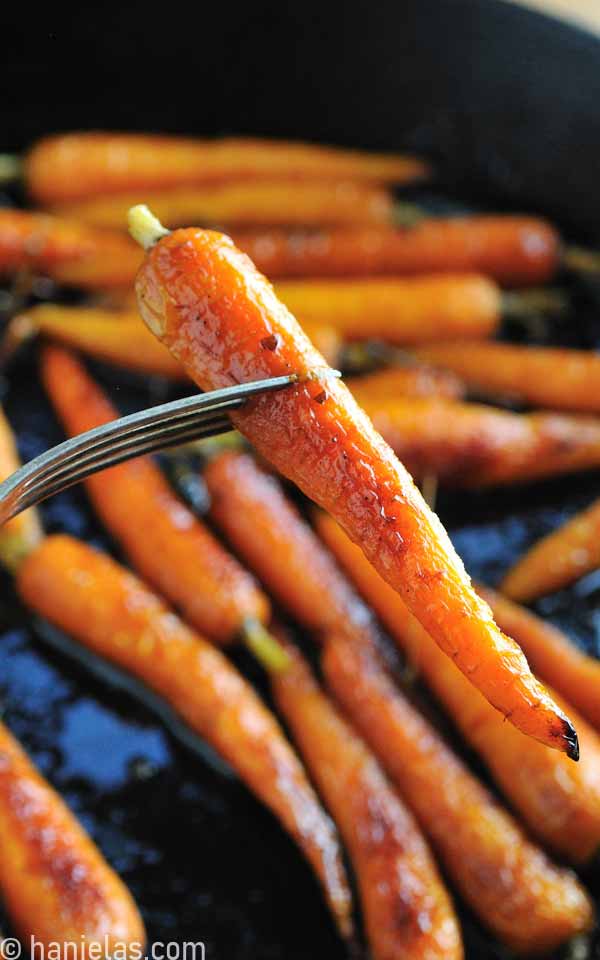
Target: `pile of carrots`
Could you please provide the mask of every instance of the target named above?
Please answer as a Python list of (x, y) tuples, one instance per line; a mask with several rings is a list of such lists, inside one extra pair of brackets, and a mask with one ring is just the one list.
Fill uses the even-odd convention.
[[(30, 208), (0, 209), (0, 269), (14, 302), (0, 352), (10, 381), (12, 356), (25, 340), (40, 337), (40, 379), (68, 437), (120, 416), (76, 353), (140, 374), (212, 389), (294, 371), (296, 385), (252, 400), (231, 417), (240, 435), (234, 449), (202, 448), (202, 478), (210, 497), (209, 518), (202, 518), (181, 500), (153, 458), (129, 461), (84, 481), (93, 509), (122, 551), (128, 566), (65, 533), (46, 535), (36, 511), (25, 512), (0, 529), (0, 557), (22, 601), (89, 650), (141, 680), (224, 759), (288, 832), (311, 867), (340, 935), (350, 946), (364, 938), (374, 960), (463, 957), (457, 895), (494, 939), (521, 955), (550, 953), (594, 927), (594, 903), (576, 872), (594, 859), (600, 844), (600, 665), (520, 603), (564, 586), (600, 564), (600, 505), (593, 506), (536, 545), (507, 573), (497, 592), (471, 583), (440, 521), (415, 484), (479, 489), (600, 467), (600, 359), (590, 351), (525, 346), (500, 340), (504, 315), (539, 316), (563, 307), (563, 298), (548, 286), (572, 260), (555, 227), (537, 217), (475, 215), (444, 219), (414, 213), (411, 225), (395, 188), (430, 177), (428, 166), (416, 158), (250, 139), (204, 141), (129, 134), (80, 133), (50, 137), (33, 145), (20, 164)], [(3, 727), (0, 731), (0, 838), (5, 843), (0, 892), (18, 937), (144, 944), (143, 923), (125, 887)], [(274, 706), (272, 710), (227, 655), (235, 643), (244, 643), (268, 673)], [(10, 425), (0, 417), (0, 479), (14, 470), (19, 460)], [(450, 740), (422, 705), (429, 694), (454, 732)], [(460, 738), (477, 757), (493, 789), (454, 747)], [(32, 279), (51, 280), (49, 302), (34, 304)], [(61, 882), (66, 860), (83, 880), (80, 889)], [(17, 815), (22, 792), (34, 798), (24, 819)], [(350, 372), (343, 382), (330, 376), (329, 366)], [(44, 845), (52, 830), (58, 848)]]

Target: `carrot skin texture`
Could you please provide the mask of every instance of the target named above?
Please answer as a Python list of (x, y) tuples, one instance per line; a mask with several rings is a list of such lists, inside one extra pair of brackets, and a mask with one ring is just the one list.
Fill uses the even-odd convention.
[(438, 518), (428, 508), (409, 475), (377, 433), (344, 384), (328, 377), (324, 361), (248, 258), (235, 249), (230, 239), (209, 231), (190, 229), (173, 232), (154, 246), (146, 256), (135, 283), (142, 317), (201, 387), (212, 388), (293, 371), (302, 376), (321, 368), (326, 379), (304, 381), (271, 397), (259, 397), (234, 416), (234, 421), (262, 455), (317, 503), (330, 510), (386, 578), (397, 589), (443, 649), (497, 707), (526, 733), (576, 757), (577, 751), (575, 729), (530, 673), (519, 647), (496, 628), (488, 607), (478, 598)]
[(330, 277), (475, 272), (489, 276), (506, 286), (527, 286), (546, 282), (556, 273), (560, 258), (560, 239), (555, 229), (547, 222), (538, 218), (521, 216), (472, 216), (452, 219), (431, 218), (404, 229), (367, 228), (350, 230), (313, 231), (237, 230), (233, 234), (236, 244), (252, 258), (260, 270), (272, 278), (299, 277)]
[(276, 702), (291, 729), (320, 792), (338, 825), (356, 874), (367, 935), (374, 960), (399, 960), (403, 958), (459, 958), (463, 956), (459, 927), (449, 898), (418, 826), (391, 787), (374, 757), (319, 688), (297, 651), (290, 651), (292, 662), (288, 669), (270, 677)]
[(330, 517), (319, 515), (316, 522), (319, 533), (410, 661), (421, 671), (427, 682), (467, 741), (481, 756), (501, 789), (535, 836), (558, 853), (575, 863), (582, 863), (590, 859), (600, 847), (600, 739), (585, 721), (568, 708), (575, 715), (581, 740), (581, 762), (575, 765), (565, 757), (524, 736), (505, 722), (441, 653), (398, 596), (394, 593)]
[(418, 360), (453, 371), (471, 387), (485, 394), (505, 395), (538, 406), (554, 409), (593, 413), (600, 413), (600, 358), (591, 351), (526, 346), (503, 343), (484, 343), (445, 344), (441, 343), (417, 349), (414, 353)]
[(143, 950), (146, 940), (143, 923), (130, 893), (60, 797), (40, 775), (6, 727), (0, 724), (0, 837), (3, 853), (0, 869), (0, 890), (16, 933), (29, 944), (31, 936), (48, 949), (54, 943), (73, 943), (80, 957), (97, 957), (106, 940), (109, 950)]
[(527, 602), (565, 587), (600, 565), (600, 501), (595, 501), (588, 508), (577, 514), (557, 529), (539, 540), (522, 556), (506, 575), (501, 584), (501, 591), (515, 601)]
[(404, 397), (390, 401), (364, 392), (359, 399), (375, 427), (415, 477), (421, 477), (427, 473), (434, 473), (442, 483), (455, 486), (479, 488), (534, 480), (566, 473), (596, 468), (600, 465), (600, 420), (588, 416), (548, 412), (521, 414), (481, 404), (450, 401), (437, 397)]
[(80, 223), (32, 211), (8, 209), (0, 211), (0, 275), (9, 275), (22, 270), (34, 270), (49, 276), (58, 283), (92, 289), (131, 284), (142, 258), (139, 248), (130, 239), (120, 233), (92, 228)]
[(101, 132), (82, 132), (47, 137), (34, 144), (25, 158), (25, 177), (29, 192), (37, 202), (48, 204), (114, 193), (157, 189), (238, 179), (275, 179), (282, 176), (299, 180), (347, 179), (371, 183), (401, 183), (419, 179), (428, 174), (428, 167), (420, 160), (411, 156), (378, 154), (303, 143), (245, 138), (228, 138), (217, 140), (200, 140), (154, 135)]
[(365, 402), (378, 400), (385, 402), (391, 402), (400, 397), (436, 397), (447, 400), (462, 400), (466, 392), (466, 387), (461, 380), (449, 371), (419, 364), (414, 365), (410, 364), (384, 368), (371, 373), (352, 377), (346, 380), (347, 385), (359, 403), (364, 406), (363, 397)]
[(24, 562), (17, 574), (17, 590), (28, 605), (99, 655), (107, 658), (139, 678), (167, 701), (192, 729), (211, 744), (229, 762), (247, 786), (272, 811), (299, 846), (316, 873), (342, 934), (351, 933), (351, 898), (345, 876), (335, 829), (322, 809), (297, 758), (274, 717), (248, 683), (219, 651), (180, 621), (146, 586), (109, 557), (67, 535), (49, 536)]
[[(87, 479), (86, 488), (101, 519), (123, 547), (135, 568), (185, 615), (185, 619), (216, 643), (236, 642), (246, 617), (266, 622), (269, 616), (269, 602), (254, 580), (220, 544), (212, 534), (173, 492), (156, 463), (149, 456), (124, 463)], [(68, 434), (72, 436), (115, 419), (118, 413), (104, 394), (73, 355), (59, 347), (50, 346), (45, 349), (42, 358), (42, 379)]]
[(192, 222), (226, 225), (262, 224), (273, 225), (339, 225), (392, 224), (394, 212), (394, 199), (391, 192), (379, 186), (352, 182), (277, 179), (266, 181), (238, 181), (200, 187), (186, 187), (153, 192), (141, 192), (96, 197), (52, 207), (55, 214), (95, 226), (120, 230), (126, 229), (128, 209), (143, 199), (165, 226), (176, 227)]
[[(9, 570), (15, 569), (23, 557), (39, 542), (43, 535), (38, 513), (31, 507), (0, 527), (0, 563)], [(10, 424), (0, 408), (0, 481), (4, 480), (21, 466), (14, 436)]]
[(490, 588), (478, 586), (479, 591), (490, 605), (501, 628), (506, 630), (517, 639), (536, 673), (549, 683), (585, 717), (596, 729), (600, 731), (600, 661), (578, 649), (559, 629)]
[(300, 318), (334, 325), (348, 341), (379, 339), (398, 345), (422, 344), (443, 339), (476, 339), (490, 337), (498, 330), (501, 317), (500, 290), (494, 282), (484, 276), (474, 275), (435, 275), (398, 279), (381, 279), (329, 281), (309, 280), (277, 283), (276, 293), (294, 315)]
[(369, 649), (363, 638), (331, 635), (325, 644), (321, 660), (328, 686), (378, 758), (413, 812), (462, 896), (482, 921), (503, 943), (523, 955), (556, 949), (561, 943), (590, 926), (592, 909), (588, 897), (572, 873), (556, 867), (526, 836), (517, 824), (450, 749), (429, 723), (413, 708), (390, 679), (373, 649)]

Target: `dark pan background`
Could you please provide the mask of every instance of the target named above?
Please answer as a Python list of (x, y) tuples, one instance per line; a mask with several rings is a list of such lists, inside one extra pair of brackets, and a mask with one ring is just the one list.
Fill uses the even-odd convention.
[[(77, 128), (148, 129), (199, 134), (243, 133), (293, 137), (384, 149), (410, 146), (437, 161), (441, 179), (425, 199), (442, 208), (444, 196), (499, 209), (532, 209), (551, 215), (579, 242), (600, 242), (600, 43), (582, 32), (496, 0), (431, 0), (289, 4), (256, 0), (251, 4), (148, 5), (137, 0), (125, 6), (26, 9), (11, 2), (0, 14), (2, 122), (0, 150), (20, 150), (42, 133)], [(132, 889), (143, 912), (151, 941), (206, 941), (207, 956), (216, 960), (295, 960), (344, 956), (307, 867), (274, 821), (225, 770), (166, 730), (151, 708), (100, 678), (47, 641), (64, 642), (21, 611), (8, 578), (0, 584), (0, 693), (8, 724), (69, 802)], [(476, 496), (444, 495), (438, 508), (472, 574), (492, 583), (525, 546), (598, 494), (598, 476)], [(5, 388), (6, 410), (18, 431), (23, 458), (30, 458), (63, 437), (37, 381), (35, 349), (31, 349), (11, 368)], [(600, 577), (593, 576), (539, 606), (590, 650), (598, 650)], [(82, 489), (49, 502), (43, 512), (49, 531), (62, 529), (115, 549), (96, 525)], [(552, 330), (552, 341), (597, 346), (598, 290), (574, 284), (575, 313)], [(161, 385), (95, 368), (121, 407), (129, 411), (161, 398)], [(469, 957), (503, 955), (465, 914)], [(251, 664), (240, 656), (246, 673), (257, 676)]]

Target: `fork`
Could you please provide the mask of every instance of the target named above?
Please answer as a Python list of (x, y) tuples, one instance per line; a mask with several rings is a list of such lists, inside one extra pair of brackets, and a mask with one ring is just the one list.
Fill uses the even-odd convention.
[(132, 458), (191, 441), (224, 433), (234, 429), (227, 412), (241, 408), (249, 398), (259, 394), (279, 390), (299, 381), (298, 374), (284, 376), (241, 384), (159, 405), (110, 422), (62, 442), (22, 466), (0, 484), (0, 525), (25, 510), (79, 482), (92, 474)]

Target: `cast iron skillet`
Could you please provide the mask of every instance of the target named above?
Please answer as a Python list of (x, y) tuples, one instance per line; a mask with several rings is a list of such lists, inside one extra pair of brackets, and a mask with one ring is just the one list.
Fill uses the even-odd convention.
[[(386, 149), (408, 146), (427, 153), (440, 167), (440, 183), (424, 198), (438, 207), (446, 195), (498, 209), (540, 210), (556, 219), (577, 241), (600, 242), (600, 116), (600, 43), (585, 33), (496, 0), (388, 0), (335, 4), (307, 0), (295, 6), (263, 0), (237, 5), (163, 5), (154, 10), (139, 0), (122, 7), (80, 5), (66, 15), (54, 6), (22, 12), (13, 4), (2, 15), (2, 150), (21, 149), (42, 133), (77, 128), (151, 129), (199, 134), (236, 132), (295, 137)], [(8, 721), (43, 771), (61, 791), (130, 886), (144, 914), (151, 941), (205, 941), (208, 957), (230, 960), (301, 960), (344, 956), (308, 869), (276, 823), (226, 771), (169, 732), (150, 709), (47, 642), (64, 643), (20, 609), (8, 578), (0, 586), (0, 692)], [(438, 508), (472, 574), (492, 583), (526, 545), (597, 494), (599, 477), (590, 476), (478, 496), (444, 495)], [(34, 349), (13, 366), (5, 392), (6, 410), (18, 430), (23, 458), (31, 457), (63, 437), (37, 381)], [(598, 650), (600, 580), (595, 575), (539, 606), (590, 650)], [(52, 500), (43, 511), (48, 530), (66, 530), (117, 551), (95, 523), (82, 489)], [(575, 285), (576, 315), (552, 331), (552, 341), (596, 346), (599, 339), (591, 293)], [(123, 410), (136, 409), (161, 396), (162, 385), (95, 367)], [(463, 910), (469, 957), (500, 957), (501, 952)], [(253, 666), (242, 657), (244, 670), (255, 677)]]

